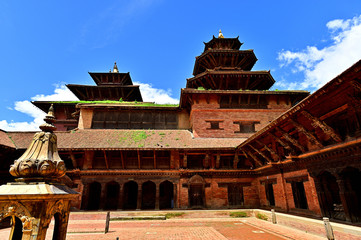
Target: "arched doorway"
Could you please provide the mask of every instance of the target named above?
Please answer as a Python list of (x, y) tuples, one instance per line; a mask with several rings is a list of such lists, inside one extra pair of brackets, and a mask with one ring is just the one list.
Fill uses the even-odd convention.
[(351, 221), (354, 222), (361, 222), (361, 183), (360, 185), (361, 179), (361, 173), (358, 169), (350, 167), (344, 169), (340, 175), (341, 175), (344, 180), (345, 188), (345, 197), (348, 207), (350, 215)]
[(136, 209), (137, 207), (138, 188), (138, 184), (134, 181), (130, 181), (124, 184), (123, 198), (124, 197), (123, 205), (123, 209)]
[(105, 209), (108, 210), (115, 210), (118, 208), (118, 204), (119, 200), (118, 201), (119, 195), (120, 185), (116, 182), (112, 181), (112, 182), (107, 183), (106, 188), (106, 200)]
[(198, 175), (194, 175), (196, 176), (191, 177), (188, 184), (189, 206), (191, 208), (204, 208), (205, 206), (205, 193), (204, 189), (205, 187), (205, 183), (204, 179), (200, 176)]
[(90, 210), (98, 210), (100, 205), (101, 189), (101, 184), (98, 182), (93, 182), (89, 184), (89, 190), (88, 201), (88, 205), (87, 209)]
[(322, 191), (320, 194), (321, 200), (322, 201), (323, 201), (324, 212), (327, 217), (341, 220), (345, 220), (345, 215), (341, 200), (339, 191), (339, 187), (335, 176), (326, 171), (319, 175), (319, 179), (321, 183)]
[(174, 202), (173, 189), (173, 185), (172, 183), (168, 181), (165, 181), (161, 183), (159, 187), (160, 187), (159, 192), (159, 205), (160, 209), (170, 209), (174, 208)]
[(151, 181), (148, 181), (142, 184), (142, 203), (141, 208), (144, 209), (155, 209), (156, 191), (156, 187), (155, 183)]

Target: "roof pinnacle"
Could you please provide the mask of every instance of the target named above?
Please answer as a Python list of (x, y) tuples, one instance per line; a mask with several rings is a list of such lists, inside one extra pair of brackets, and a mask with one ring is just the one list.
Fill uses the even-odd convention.
[(113, 73), (119, 73), (118, 68), (116, 62), (114, 62)]
[(222, 33), (220, 29), (219, 32), (218, 38), (224, 38), (223, 34)]

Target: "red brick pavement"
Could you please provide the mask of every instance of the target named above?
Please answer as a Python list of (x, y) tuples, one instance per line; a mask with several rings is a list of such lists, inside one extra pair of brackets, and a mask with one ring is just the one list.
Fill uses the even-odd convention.
[[(101, 239), (110, 240), (115, 240), (118, 236), (120, 240), (136, 239), (141, 240), (201, 240), (205, 239), (210, 240), (239, 240), (243, 239), (252, 240), (270, 240), (289, 239), (306, 240), (310, 239), (315, 240), (324, 238), (302, 232), (301, 231), (274, 224), (254, 218), (234, 219), (222, 213), (208, 213), (204, 212), (196, 213), (188, 213), (184, 216), (179, 218), (164, 220), (119, 221), (111, 221), (108, 234), (104, 234), (105, 222), (106, 213), (71, 213), (69, 222), (67, 240), (97, 240)], [(9, 232), (8, 228), (0, 231), (0, 239), (7, 239)], [(111, 216), (132, 215), (140, 215), (139, 212), (130, 213), (116, 212)], [(46, 239), (52, 239), (52, 231), (53, 223), (48, 230)], [(149, 212), (142, 215), (156, 215), (160, 213)]]

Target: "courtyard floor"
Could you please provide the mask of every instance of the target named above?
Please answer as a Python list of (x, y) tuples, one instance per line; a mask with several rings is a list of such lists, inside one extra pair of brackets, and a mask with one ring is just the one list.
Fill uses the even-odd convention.
[[(108, 233), (104, 234), (106, 214), (105, 212), (72, 212), (70, 215), (67, 238), (69, 240), (95, 240), (104, 239), (108, 240), (125, 239), (138, 239), (161, 240), (165, 239), (174, 240), (199, 240), (203, 239), (212, 240), (239, 240), (243, 239), (256, 240), (260, 239), (265, 240), (292, 239), (303, 240), (310, 239), (314, 240), (327, 238), (303, 232), (299, 230), (279, 225), (252, 217), (242, 218), (230, 218), (228, 212), (220, 211), (187, 211), (184, 215), (165, 220), (138, 220), (116, 221), (110, 221), (109, 229)], [(132, 212), (111, 212), (111, 218), (126, 216), (142, 216), (161, 215), (166, 212), (146, 211), (136, 211)], [(2, 229), (0, 232), (0, 239), (8, 239), (9, 233), (9, 229)], [(46, 239), (52, 240), (52, 232), (53, 224), (51, 224), (48, 230)]]

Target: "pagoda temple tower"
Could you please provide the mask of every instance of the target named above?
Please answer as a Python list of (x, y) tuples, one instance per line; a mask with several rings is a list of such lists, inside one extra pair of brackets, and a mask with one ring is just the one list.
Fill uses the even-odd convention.
[(234, 38), (225, 38), (220, 30), (218, 38), (214, 37), (205, 44), (204, 52), (196, 58), (193, 73), (194, 77), (187, 79), (186, 89), (182, 89), (181, 96), (181, 106), (190, 109), (190, 122), (195, 137), (213, 137), (211, 138), (228, 137), (234, 138), (236, 137), (247, 138), (265, 126), (276, 117), (288, 109), (309, 94), (305, 91), (269, 91), (275, 81), (269, 71), (251, 71), (257, 60), (253, 50), (239, 50), (242, 44), (238, 37)]
[(133, 85), (129, 72), (125, 73), (120, 73), (116, 63), (114, 63), (113, 69), (108, 72), (89, 72), (89, 73), (96, 85), (66, 84), (67, 88), (80, 100), (75, 102), (71, 101), (60, 102), (38, 101), (31, 102), (36, 106), (45, 112), (49, 109), (50, 105), (53, 104), (56, 110), (55, 115), (57, 119), (55, 125), (59, 131), (70, 130), (75, 129), (78, 125), (79, 112), (76, 108), (76, 104), (82, 101), (133, 101), (142, 102), (143, 100), (140, 92), (139, 85)]

